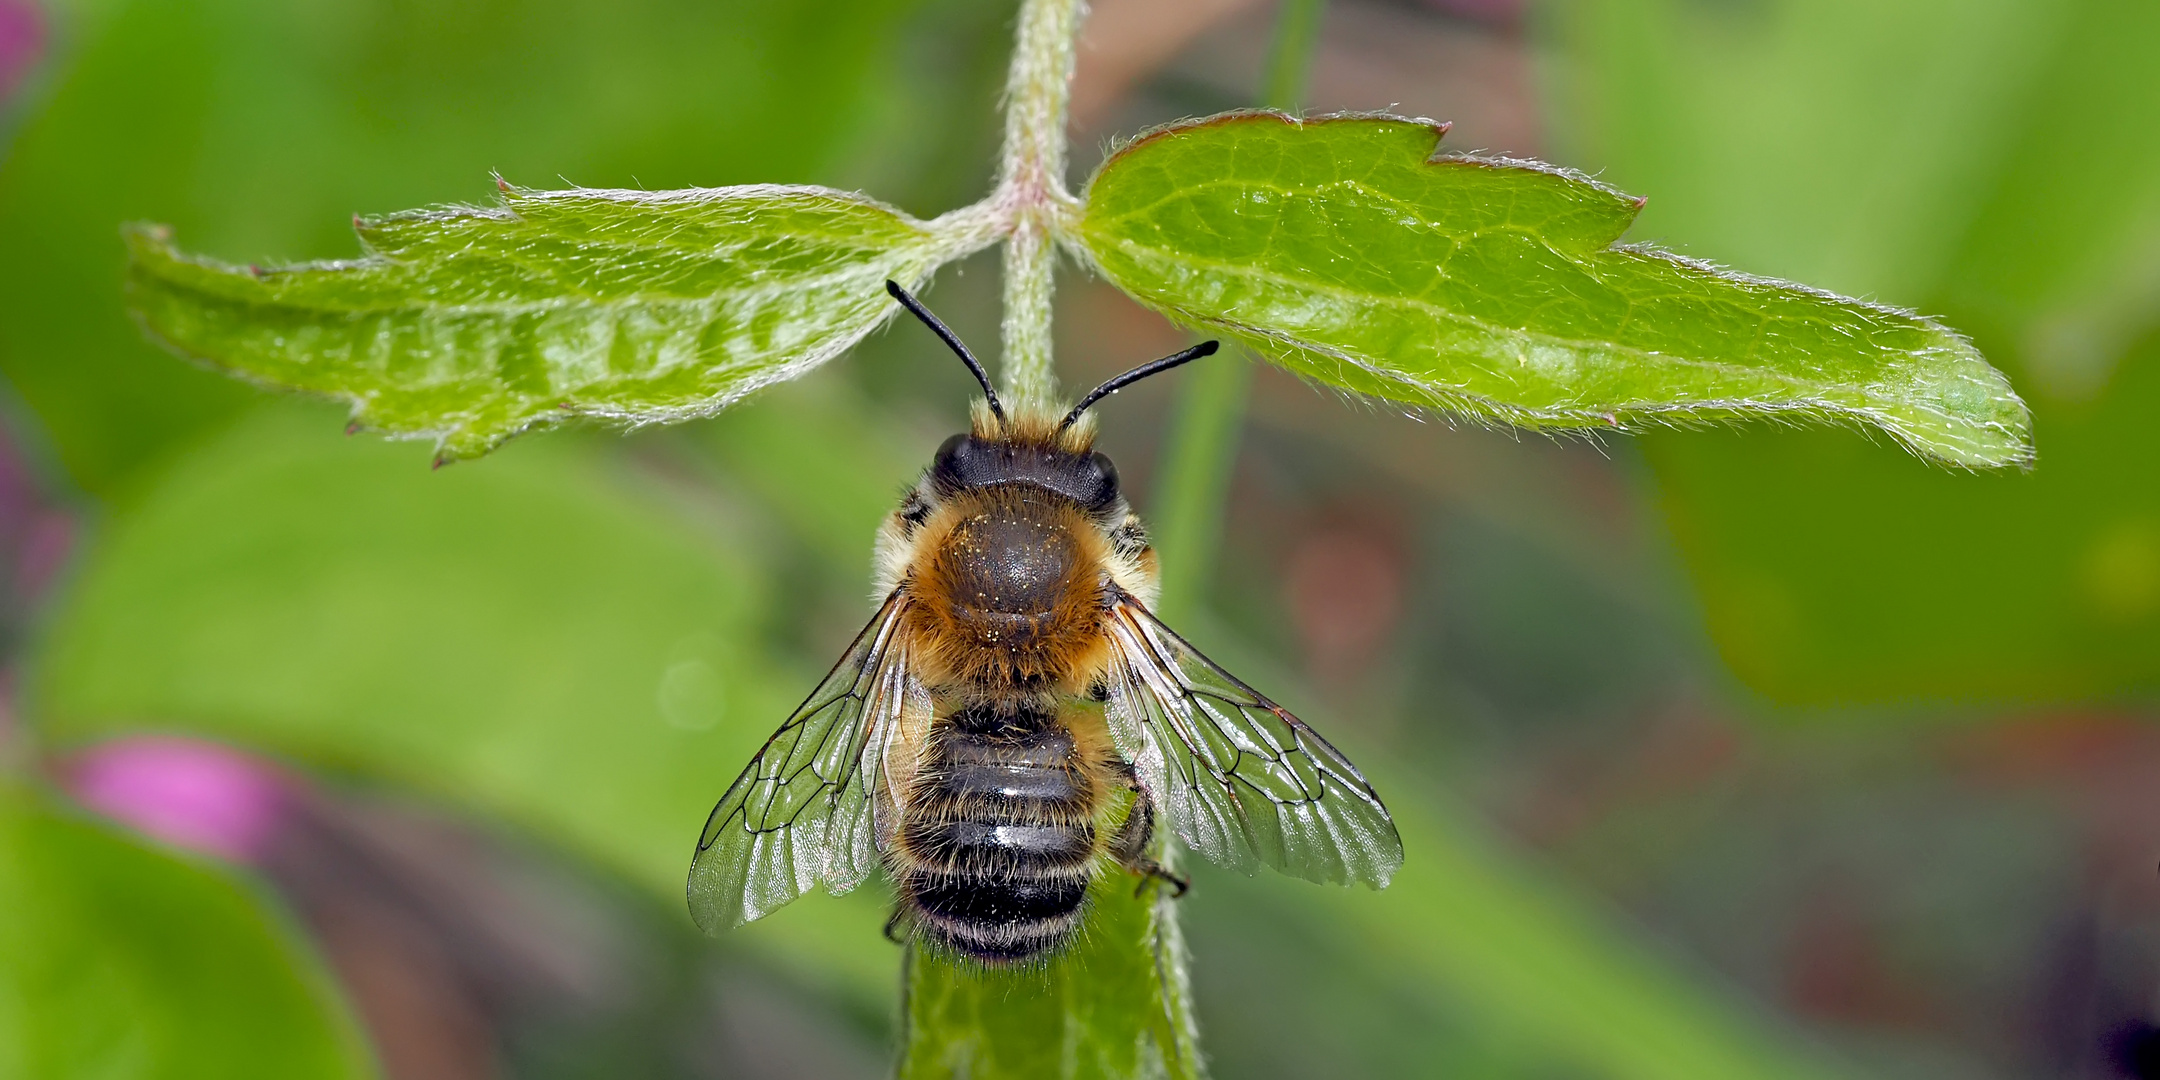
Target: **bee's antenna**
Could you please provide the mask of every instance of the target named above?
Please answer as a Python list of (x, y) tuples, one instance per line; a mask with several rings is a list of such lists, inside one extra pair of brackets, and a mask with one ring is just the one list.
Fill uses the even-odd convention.
[(1198, 358), (1214, 354), (1220, 348), (1217, 340), (1208, 340), (1178, 353), (1140, 366), (1107, 380), (1083, 397), (1058, 426), (1059, 432), (1075, 423), (1084, 411), (1097, 401), (1137, 381), (1181, 365)]
[(981, 384), (990, 410), (1001, 422), (1007, 419), (985, 369), (954, 333), (912, 295), (894, 280), (888, 279), (885, 283), (887, 291), (899, 302), (924, 323), (955, 352)]

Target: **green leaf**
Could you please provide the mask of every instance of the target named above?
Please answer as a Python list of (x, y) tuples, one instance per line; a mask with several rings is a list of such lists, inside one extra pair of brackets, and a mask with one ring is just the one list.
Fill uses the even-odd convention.
[(874, 159), (880, 190), (903, 193), (951, 152), (937, 110), (920, 109), (929, 66), (912, 60), (923, 6), (910, 0), (823, 0), (816, 4), (739, 0), (493, 0), (480, 4), (416, 4), (392, 0), (325, 0), (298, 5), (271, 0), (115, 0), (48, 5), (54, 17), (52, 81), (38, 80), (12, 103), (25, 110), (0, 168), (0, 374), (24, 401), (75, 481), (100, 494), (120, 492), (137, 472), (255, 404), (259, 394), (206, 370), (172, 361), (123, 316), (121, 222), (168, 221), (190, 245), (249, 263), (347, 256), (351, 215), (478, 200), (492, 194), (488, 170), (521, 177), (565, 177), (589, 187), (662, 188), (772, 182), (855, 185), (865, 144), (906, 148)]
[(1099, 875), (1091, 887), (1082, 935), (1069, 949), (1035, 966), (993, 969), (911, 945), (906, 981), (905, 1032), (900, 1080), (938, 1080), (962, 1076), (977, 1080), (1194, 1080), (1202, 1075), (1184, 973), (1186, 962), (1171, 899), (1157, 887), (1135, 891), (1131, 874), (1113, 872)]
[(22, 791), (0, 785), (0, 973), (0, 1077), (51, 1080), (98, 1077), (330, 1080), (374, 1076), (369, 1052), (325, 972), (282, 916), (271, 911), (256, 891), (205, 865), (152, 851), (105, 828), (47, 810)]
[(1529, 162), (1434, 155), (1441, 127), (1399, 118), (1351, 115), (1303, 122), (1277, 114), (1250, 112), (1161, 129), (1106, 160), (1091, 183), (1079, 234), (1104, 276), (1177, 320), (1224, 333), (1303, 375), (1362, 393), (1533, 428), (1589, 428), (1691, 423), (1759, 415), (1853, 422), (1877, 427), (1917, 453), (1965, 467), (2030, 464), (2032, 451), (2026, 406), (1965, 338), (1941, 324), (1903, 311), (1714, 268), (1649, 248), (1617, 244), (1643, 203), (1577, 174)]
[(540, 192), (506, 186), (503, 206), (402, 214), (355, 223), (369, 253), (365, 259), (265, 269), (228, 266), (176, 252), (165, 229), (131, 228), (130, 302), (142, 324), (170, 347), (247, 379), (349, 400), (357, 422), (398, 436), (433, 436), (446, 458), (478, 456), (518, 432), (580, 415), (636, 424), (707, 416), (761, 387), (799, 375), (848, 348), (896, 310), (881, 286), (888, 277), (914, 285), (968, 243), (864, 197), (819, 188), (759, 186), (662, 192), (579, 190)]

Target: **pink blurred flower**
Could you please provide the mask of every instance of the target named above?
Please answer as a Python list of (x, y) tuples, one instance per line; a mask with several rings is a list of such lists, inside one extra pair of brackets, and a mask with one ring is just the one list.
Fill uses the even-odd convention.
[(10, 96), (26, 74), (42, 56), (46, 42), (46, 26), (40, 6), (32, 0), (0, 0), (0, 100)]
[(256, 862), (267, 853), (290, 799), (286, 782), (273, 767), (217, 744), (167, 736), (136, 736), (102, 744), (80, 755), (69, 768), (68, 786), (83, 804), (162, 841), (243, 863)]

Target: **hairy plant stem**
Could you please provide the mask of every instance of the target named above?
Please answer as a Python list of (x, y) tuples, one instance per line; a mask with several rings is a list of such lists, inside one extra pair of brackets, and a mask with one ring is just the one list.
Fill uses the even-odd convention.
[(1006, 125), (999, 180), (991, 201), (1008, 229), (1004, 256), (1003, 375), (1006, 397), (1018, 405), (1053, 405), (1057, 395), (1051, 332), (1055, 239), (1066, 219), (1077, 212), (1077, 202), (1064, 186), (1067, 144), (1066, 126), (1077, 31), (1083, 8), (1081, 0), (1026, 0), (1019, 13), (1014, 53), (1006, 90)]
[[(1155, 547), (1165, 569), (1158, 612), (1173, 622), (1188, 618), (1201, 603), (1204, 568), (1214, 565), (1222, 531), (1227, 492), (1250, 393), (1254, 366), (1235, 349), (1210, 363), (1198, 365), (1185, 380), (1158, 474), (1161, 478), (1155, 516)], [(1283, 0), (1262, 82), (1261, 102), (1266, 107), (1293, 111), (1302, 105), (1326, 0)]]

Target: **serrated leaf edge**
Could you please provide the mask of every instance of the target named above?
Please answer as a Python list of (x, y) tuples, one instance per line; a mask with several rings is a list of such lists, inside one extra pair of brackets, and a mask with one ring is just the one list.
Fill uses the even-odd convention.
[[(1187, 328), (1209, 328), (1239, 340), (1272, 359), (1271, 351), (1306, 354), (1352, 367), (1374, 380), (1404, 388), (1410, 397), (1388, 401), (1489, 427), (1509, 426), (1550, 432), (1708, 427), (1728, 418), (1822, 422), (1886, 435), (1910, 452), (1947, 467), (1969, 471), (2000, 467), (2030, 470), (2036, 461), (2029, 408), (2002, 373), (1987, 363), (1969, 338), (1938, 320), (1909, 309), (1846, 296), (1801, 283), (1742, 272), (1643, 243), (1612, 242), (1604, 249), (1657, 259), (1745, 287), (1797, 293), (1917, 322), (1944, 340), (1912, 357), (1966, 353), (1992, 374), (1998, 401), (2011, 405), (2022, 422), (2014, 426), (1957, 416), (1955, 425), (2004, 434), (2015, 448), (2008, 456), (1986, 453), (1982, 447), (1930, 439), (1881, 410), (1848, 406), (1817, 399), (1770, 403), (1747, 398), (1713, 399), (1669, 405), (1642, 404), (1606, 409), (1530, 409), (1448, 386), (1417, 381), (1340, 350), (1282, 332), (1203, 315), (1127, 290), (1101, 266), (1077, 225), (1059, 237), (1063, 248), (1096, 276)], [(1349, 121), (1377, 121), (1426, 127), (1436, 140), (1425, 164), (1459, 164), (1532, 171), (1590, 186), (1638, 209), (1648, 202), (1580, 171), (1535, 160), (1495, 155), (1444, 153), (1438, 148), (1452, 124), (1380, 111), (1349, 111), (1300, 116), (1274, 110), (1238, 110), (1160, 125), (1114, 145), (1081, 191), (1082, 215), (1096, 178), (1127, 154), (1148, 143), (1203, 128), (1253, 121), (1273, 121), (1299, 127)], [(1442, 311), (1448, 318), (1481, 328), (1568, 345), (1575, 343), (1511, 327), (1496, 327), (1458, 312)], [(1363, 399), (1370, 396), (1298, 371), (1299, 377)], [(1596, 347), (1646, 356), (1652, 352), (1598, 341)], [(1953, 415), (1917, 400), (1913, 406), (1949, 419)], [(1723, 366), (1672, 358), (1696, 366)]]
[[(140, 266), (145, 247), (165, 259), (221, 273), (264, 277), (281, 273), (369, 269), (397, 262), (377, 250), (365, 233), (383, 225), (478, 218), (501, 221), (517, 220), (517, 203), (597, 198), (636, 205), (809, 196), (879, 209), (919, 231), (924, 241), (919, 264), (899, 277), (910, 289), (919, 289), (940, 266), (988, 247), (998, 239), (1000, 222), (994, 210), (981, 204), (956, 210), (926, 222), (865, 194), (821, 186), (764, 184), (654, 191), (603, 188), (529, 189), (496, 178), (503, 200), (495, 206), (453, 204), (354, 218), (354, 228), (364, 254), (358, 259), (314, 260), (265, 266), (236, 264), (178, 249), (170, 226), (136, 221), (121, 226), (132, 264)], [(367, 413), (374, 394), (300, 390), (190, 350), (158, 333), (133, 297), (138, 287), (131, 272), (124, 288), (129, 316), (151, 342), (188, 362), (268, 390), (346, 402), (350, 407), (347, 434), (369, 431), (395, 441), (434, 440), (436, 466), (484, 455), (512, 438), (579, 418), (612, 422), (628, 430), (710, 417), (767, 387), (796, 378), (847, 351), (888, 322), (899, 307), (855, 331), (788, 362), (747, 377), (729, 391), (688, 405), (635, 409), (564, 402), (555, 413), (539, 415), (483, 439), (459, 441), (465, 425), (458, 422), (424, 428), (380, 428), (370, 422)], [(513, 312), (590, 302), (572, 299), (515, 305), (445, 305), (444, 310)]]

